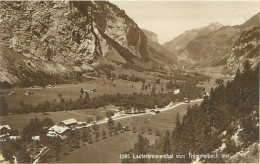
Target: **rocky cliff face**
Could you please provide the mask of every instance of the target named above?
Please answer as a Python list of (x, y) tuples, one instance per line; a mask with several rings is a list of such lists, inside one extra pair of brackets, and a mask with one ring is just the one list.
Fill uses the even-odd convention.
[(223, 27), (223, 25), (219, 23), (215, 22), (216, 23), (212, 23), (205, 27), (200, 28), (187, 31), (170, 41), (165, 43), (163, 46), (169, 50), (173, 52), (177, 53), (181, 50), (186, 47), (189, 42), (198, 37), (202, 36), (207, 35), (212, 32), (217, 30), (222, 27)]
[(175, 54), (164, 47), (159, 43), (158, 42), (158, 38), (156, 33), (143, 29), (142, 30), (146, 36), (148, 40), (148, 49), (150, 56), (150, 58), (158, 63), (162, 62), (162, 61), (168, 64), (177, 64), (177, 58)]
[[(22, 2), (1, 2), (1, 14), (0, 22), (1, 28), (0, 35), (2, 51), (0, 52), (1, 66), (0, 81), (6, 80), (13, 83), (19, 79), (24, 78), (29, 78), (18, 75), (22, 68), (28, 72), (44, 72), (48, 74), (66, 74), (89, 71), (93, 70), (98, 63), (100, 58), (106, 58), (106, 55), (112, 52), (116, 53), (121, 63), (133, 63), (136, 61), (149, 62), (149, 54), (147, 48), (147, 38), (134, 21), (127, 16), (124, 11), (120, 9), (116, 6), (109, 2), (93, 1), (70, 1), (24, 1)], [(13, 59), (17, 63), (12, 63)]]
[(237, 40), (228, 56), (227, 61), (227, 63), (223, 70), (223, 73), (227, 73), (233, 75), (236, 73), (237, 69), (243, 70), (243, 66), (246, 60), (250, 61), (250, 66), (255, 67), (259, 66), (259, 57), (260, 53), (259, 48), (260, 44), (259, 42), (260, 30), (260, 26), (253, 26), (242, 31), (240, 36), (238, 40)]

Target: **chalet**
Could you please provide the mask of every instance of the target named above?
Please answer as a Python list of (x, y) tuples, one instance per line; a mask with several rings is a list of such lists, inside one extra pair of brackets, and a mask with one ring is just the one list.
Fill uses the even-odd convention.
[(9, 133), (10, 129), (11, 129), (9, 125), (0, 125), (0, 134), (4, 134)]
[(177, 95), (178, 94), (180, 93), (180, 89), (175, 89), (177, 90), (173, 90), (173, 94)]
[(130, 131), (129, 126), (124, 126), (123, 125), (122, 130), (126, 131)]
[(12, 91), (7, 95), (10, 96), (17, 94), (13, 91)]
[(12, 141), (19, 140), (22, 138), (19, 136), (9, 136), (9, 140), (14, 140)]
[(6, 141), (7, 137), (9, 136), (9, 132), (11, 128), (10, 127), (9, 125), (0, 125), (0, 141)]
[(32, 140), (35, 141), (40, 141), (40, 136), (32, 136)]
[(54, 88), (56, 86), (52, 85), (48, 85), (48, 88)]
[(151, 116), (152, 115), (156, 115), (160, 113), (160, 111), (153, 109), (150, 111)]
[(34, 94), (34, 93), (30, 91), (26, 91), (25, 95), (27, 95)]
[(48, 137), (60, 137), (62, 139), (66, 139), (66, 134), (65, 136), (66, 132), (70, 129), (67, 127), (62, 126), (64, 127), (61, 126), (55, 125), (49, 128), (49, 132), (47, 134)]
[(73, 118), (65, 120), (64, 120), (60, 122), (60, 126), (61, 125), (69, 127), (67, 126), (73, 126), (77, 124), (77, 120)]

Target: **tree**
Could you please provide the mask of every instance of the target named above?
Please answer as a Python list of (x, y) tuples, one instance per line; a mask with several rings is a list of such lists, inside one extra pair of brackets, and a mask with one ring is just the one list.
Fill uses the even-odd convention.
[(9, 114), (8, 113), (8, 104), (7, 104), (5, 99), (2, 95), (1, 97), (0, 100), (0, 114), (1, 116)]
[(110, 130), (114, 125), (114, 122), (112, 118), (110, 116), (107, 123)]
[(247, 74), (247, 73), (251, 71), (249, 60), (246, 60), (244, 64), (244, 69), (243, 73)]
[(161, 92), (164, 92), (164, 88), (162, 83), (161, 86)]
[(102, 120), (101, 119), (101, 118), (98, 114), (96, 117), (96, 121)]
[(117, 135), (118, 135), (118, 131), (117, 128), (114, 128), (114, 134)]
[(92, 138), (91, 132), (88, 137), (88, 142), (89, 144), (93, 143)]
[(5, 147), (2, 151), (2, 154), (5, 160), (7, 161), (11, 161), (13, 159), (13, 155), (14, 155), (12, 151), (6, 148)]
[(62, 98), (62, 94), (60, 92), (58, 95), (58, 98), (62, 99), (60, 98)]
[(84, 91), (82, 87), (80, 90), (81, 95), (82, 94), (84, 94)]
[(57, 161), (59, 158), (59, 156), (61, 152), (61, 142), (60, 138), (55, 138), (55, 141), (53, 143), (54, 145), (53, 146), (56, 158)]
[(136, 129), (137, 128), (133, 127), (133, 133), (136, 133)]
[(50, 127), (54, 125), (54, 123), (52, 119), (50, 118), (45, 118), (42, 122), (44, 127)]
[(223, 79), (216, 79), (215, 82), (216, 85), (220, 85), (224, 83)]
[(148, 129), (149, 134), (151, 135), (152, 133), (152, 128), (150, 126)]
[(106, 133), (103, 129), (102, 134), (102, 139), (106, 139)]
[(167, 154), (171, 154), (171, 143), (170, 132), (167, 130), (163, 140), (163, 153)]
[(20, 102), (20, 106), (24, 106), (24, 101), (22, 99)]
[(157, 131), (155, 132), (156, 136), (160, 136), (160, 134), (159, 130), (155, 130)]
[(122, 126), (120, 122), (118, 122), (117, 126), (117, 130), (122, 130)]
[(113, 132), (113, 128), (109, 128), (109, 135), (112, 136)]
[(99, 131), (96, 131), (95, 134), (96, 141), (99, 141), (100, 134)]
[(179, 111), (176, 116), (175, 126), (177, 130), (180, 126), (180, 118)]

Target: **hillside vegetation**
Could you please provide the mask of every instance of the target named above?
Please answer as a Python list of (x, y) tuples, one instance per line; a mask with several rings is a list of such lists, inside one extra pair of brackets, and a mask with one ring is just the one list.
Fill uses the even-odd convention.
[[(255, 70), (250, 70), (249, 62), (246, 62), (244, 71), (241, 73), (239, 69), (234, 80), (224, 85), (222, 81), (219, 82), (219, 86), (210, 92), (210, 96), (206, 96), (200, 106), (196, 106), (188, 107), (187, 114), (183, 117), (183, 121), (181, 123), (178, 114), (176, 117), (176, 126), (172, 132), (167, 131), (162, 137), (153, 144), (150, 144), (148, 140), (140, 135), (134, 148), (124, 153), (125, 154), (173, 154), (175, 158), (171, 159), (154, 160), (156, 159), (126, 159), (122, 162), (191, 162), (197, 160), (204, 162), (241, 162), (245, 161), (250, 162), (257, 162), (259, 131), (259, 80), (259, 67)], [(189, 153), (198, 155), (207, 154), (218, 154), (218, 158), (188, 158)], [(185, 155), (185, 158), (176, 158), (176, 155), (181, 155), (179, 154)]]

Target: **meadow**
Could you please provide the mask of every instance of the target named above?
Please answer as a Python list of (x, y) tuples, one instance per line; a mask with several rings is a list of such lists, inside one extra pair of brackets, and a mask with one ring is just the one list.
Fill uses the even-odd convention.
[[(177, 107), (176, 108), (161, 112), (159, 115), (153, 116), (149, 114), (145, 115), (127, 118), (121, 120), (115, 121), (116, 125), (118, 121), (124, 126), (129, 126), (131, 130), (117, 135), (109, 136), (105, 139), (100, 139), (100, 141), (89, 144), (87, 143), (86, 145), (82, 144), (80, 148), (73, 151), (68, 154), (61, 155), (61, 159), (57, 161), (53, 158), (50, 162), (78, 163), (84, 163), (88, 162), (93, 163), (100, 163), (104, 162), (111, 163), (120, 163), (121, 161), (119, 157), (121, 153), (132, 148), (136, 142), (138, 136), (141, 132), (141, 129), (144, 129), (144, 134), (141, 134), (148, 138), (150, 142), (153, 142), (160, 137), (155, 135), (155, 131), (158, 130), (163, 133), (167, 130), (172, 130), (175, 126), (176, 116), (178, 112), (182, 118), (186, 112), (188, 105), (193, 105), (196, 103), (192, 103), (188, 104), (184, 104)], [(107, 124), (101, 124), (99, 129), (107, 129)], [(133, 133), (132, 128), (135, 127), (138, 133)], [(150, 127), (152, 130), (152, 134), (148, 134), (148, 130)]]
[[(46, 100), (55, 100), (53, 99), (59, 100), (58, 94), (61, 94), (62, 98), (67, 99), (77, 99), (80, 95), (80, 89), (82, 88), (85, 90), (92, 89), (96, 89), (96, 92), (89, 92), (89, 94), (90, 98), (91, 98), (105, 94), (113, 94), (122, 93), (129, 94), (135, 92), (139, 93), (140, 92), (146, 93), (150, 93), (150, 90), (141, 90), (142, 84), (141, 82), (134, 82), (122, 80), (116, 80), (112, 81), (103, 79), (99, 79), (95, 80), (83, 83), (73, 84), (67, 84), (57, 85), (53, 88), (48, 88), (47, 86), (44, 90), (41, 86), (41, 88), (24, 88), (10, 89), (6, 89), (2, 90), (3, 92), (2, 96), (4, 96), (10, 108), (17, 106), (17, 108), (20, 104), (22, 100), (24, 104), (35, 105)], [(34, 94), (29, 95), (25, 95), (26, 91), (30, 91), (34, 93)], [(10, 96), (7, 95), (12, 91), (13, 91), (17, 94)]]

